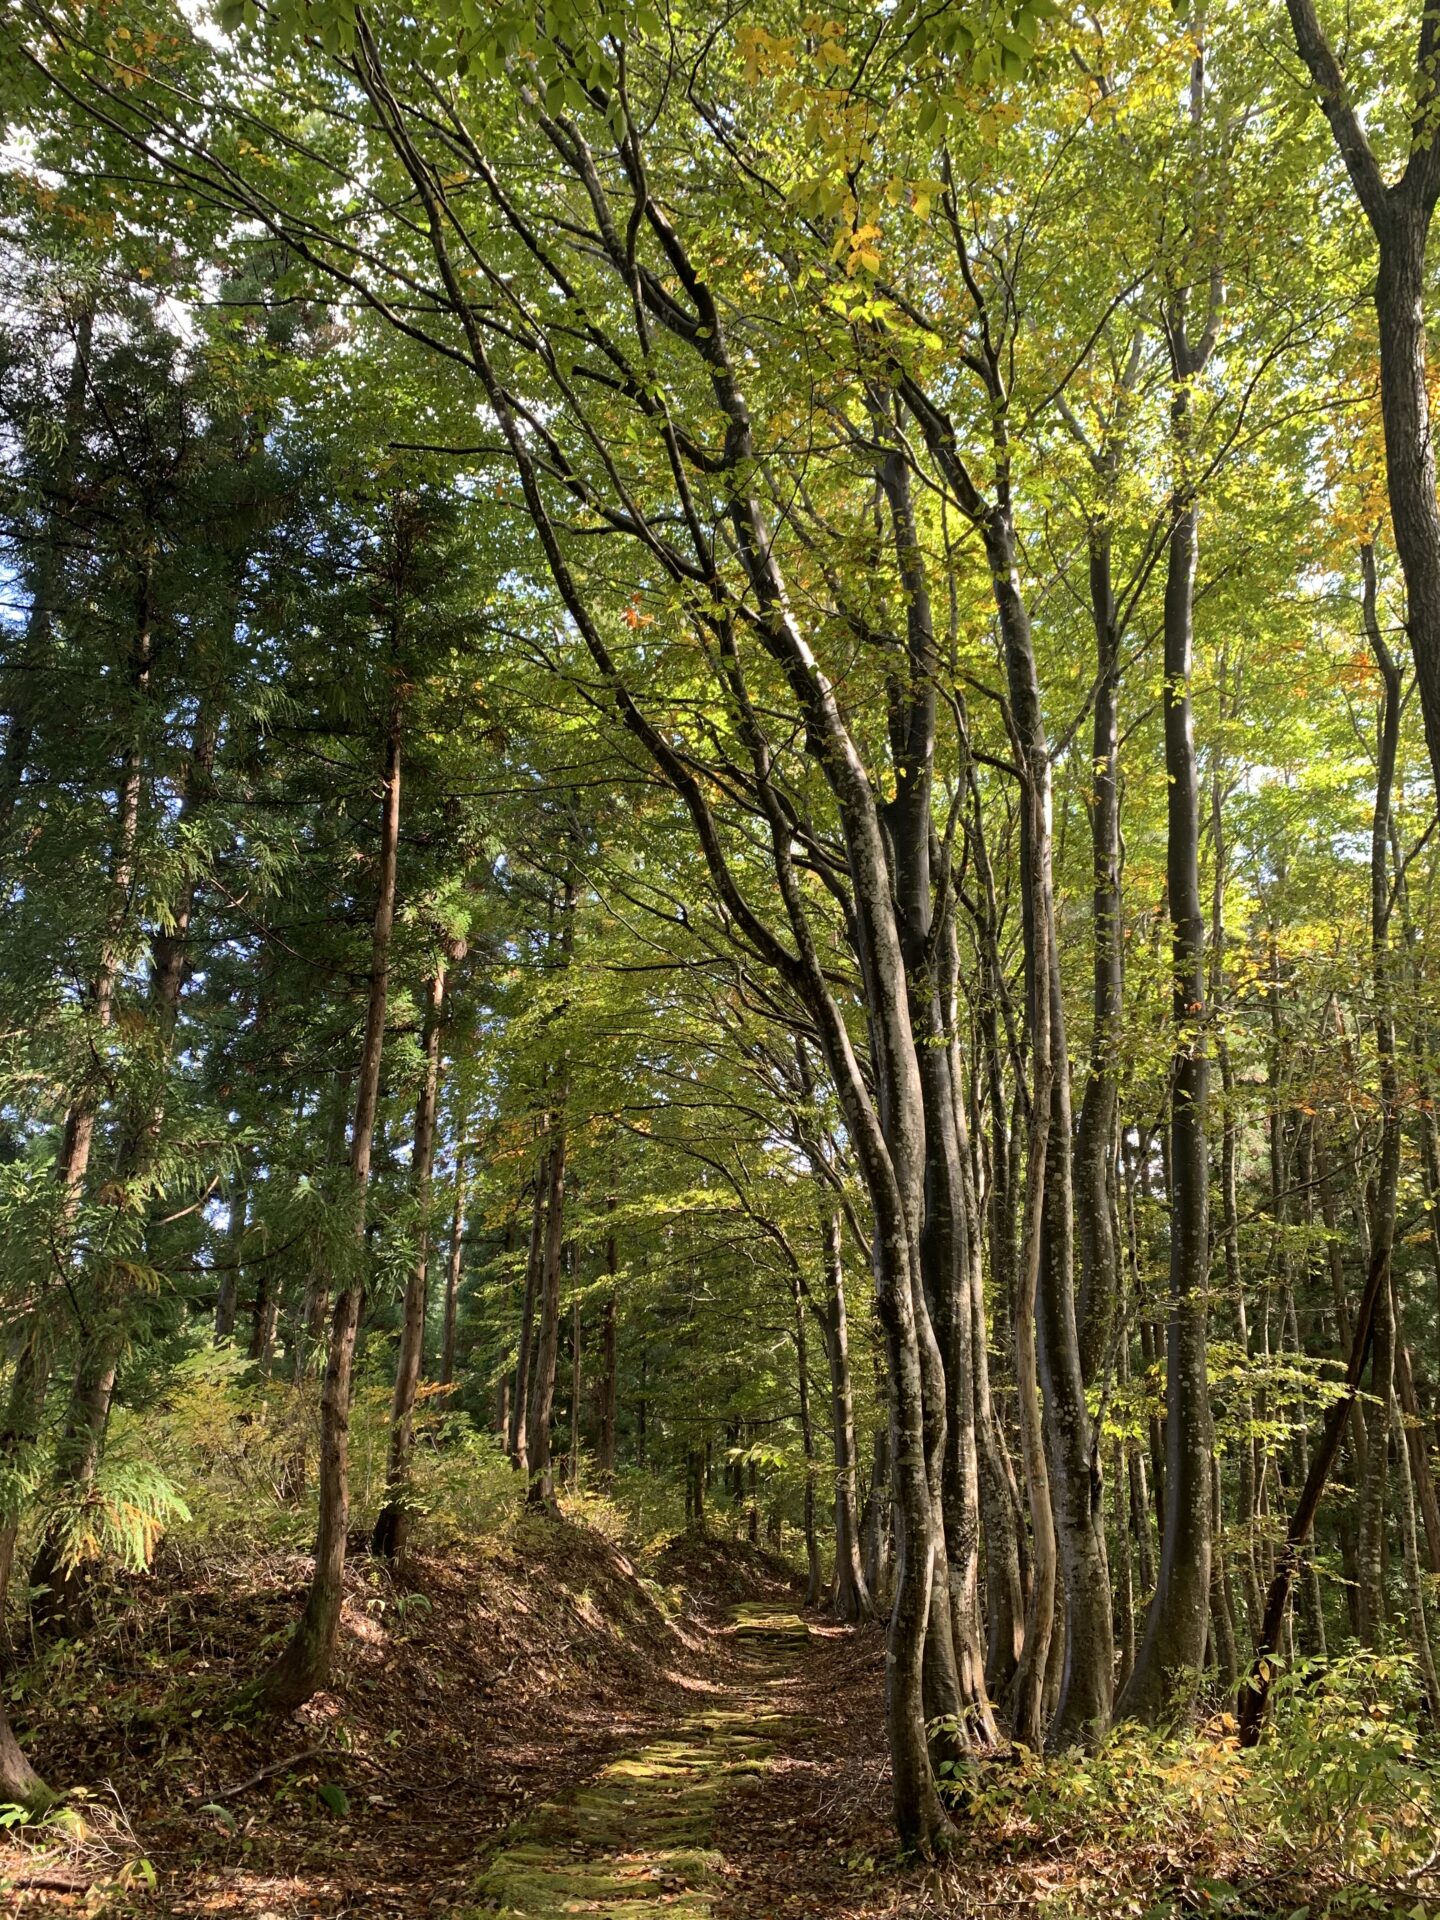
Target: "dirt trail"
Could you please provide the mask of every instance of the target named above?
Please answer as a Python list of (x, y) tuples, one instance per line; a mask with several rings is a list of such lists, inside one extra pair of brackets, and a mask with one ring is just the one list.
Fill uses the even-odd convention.
[(715, 1686), (707, 1704), (663, 1735), (615, 1759), (578, 1792), (542, 1805), (508, 1831), (494, 1850), (476, 1887), (477, 1911), (527, 1920), (558, 1920), (561, 1915), (609, 1915), (634, 1920), (711, 1920), (726, 1882), (725, 1829), (720, 1805), (765, 1775), (778, 1748), (807, 1730), (794, 1713), (781, 1710), (810, 1642), (810, 1630), (797, 1613), (781, 1604), (754, 1602), (733, 1607), (728, 1632), (727, 1678)]
[(628, 1920), (872, 1920), (877, 1863), (889, 1850), (880, 1633), (797, 1614), (798, 1592), (783, 1565), (742, 1542), (687, 1533), (643, 1571), (597, 1532), (547, 1520), (468, 1555), (455, 1550), (413, 1562), (402, 1583), (363, 1555), (352, 1556), (335, 1686), (293, 1718), (263, 1722), (233, 1718), (227, 1707), (263, 1649), (290, 1630), (305, 1568), (296, 1555), (163, 1565), (151, 1579), (122, 1581), (94, 1639), (107, 1684), (65, 1667), (22, 1703), (45, 1775), (84, 1790), (87, 1831), (0, 1835), (0, 1910), (42, 1916), (109, 1911), (179, 1920), (473, 1920), (507, 1910), (514, 1920), (610, 1913)]

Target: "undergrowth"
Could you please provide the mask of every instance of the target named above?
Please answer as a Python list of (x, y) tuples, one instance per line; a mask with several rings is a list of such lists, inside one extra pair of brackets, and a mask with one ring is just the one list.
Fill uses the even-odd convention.
[(1221, 1713), (1200, 1727), (1154, 1733), (1130, 1723), (1113, 1729), (1093, 1752), (1043, 1758), (1019, 1748), (1009, 1764), (974, 1768), (956, 1786), (968, 1835), (1014, 1860), (1066, 1863), (1063, 1873), (1037, 1864), (1031, 1889), (1036, 1911), (1077, 1920), (1116, 1916), (1163, 1920), (1198, 1914), (1314, 1920), (1380, 1914), (1439, 1920), (1437, 1820), (1440, 1816), (1440, 1750), (1414, 1730), (1415, 1677), (1407, 1659), (1350, 1652), (1325, 1662), (1305, 1662), (1286, 1675), (1274, 1691), (1272, 1724), (1257, 1748), (1242, 1749), (1233, 1717)]

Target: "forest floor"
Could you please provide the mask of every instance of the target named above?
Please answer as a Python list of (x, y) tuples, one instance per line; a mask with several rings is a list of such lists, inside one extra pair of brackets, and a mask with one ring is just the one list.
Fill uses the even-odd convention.
[(879, 1629), (854, 1633), (797, 1613), (797, 1591), (784, 1564), (740, 1542), (682, 1537), (644, 1571), (591, 1528), (534, 1521), (508, 1540), (462, 1556), (421, 1557), (398, 1579), (360, 1553), (351, 1557), (336, 1687), (278, 1726), (234, 1720), (233, 1692), (283, 1637), (303, 1591), (304, 1561), (168, 1567), (108, 1594), (96, 1633), (34, 1666), (11, 1710), (47, 1779), (79, 1790), (63, 1820), (0, 1847), (0, 1902), (25, 1915), (101, 1913), (249, 1920), (409, 1920), (420, 1915), (615, 1913), (627, 1919), (818, 1920), (897, 1911), (905, 1874), (881, 1900), (874, 1873), (890, 1852)]
[(1258, 1774), (1220, 1727), (1167, 1747), (1133, 1734), (1093, 1762), (1046, 1762), (1004, 1749), (969, 1775), (956, 1858), (934, 1871), (898, 1859), (890, 1823), (880, 1628), (846, 1629), (803, 1607), (788, 1567), (740, 1541), (687, 1533), (642, 1566), (589, 1525), (528, 1519), (462, 1549), (422, 1554), (397, 1575), (359, 1549), (351, 1557), (334, 1687), (279, 1724), (235, 1718), (236, 1693), (287, 1637), (305, 1589), (307, 1558), (250, 1548), (206, 1557), (167, 1544), (154, 1574), (107, 1589), (88, 1637), (12, 1663), (9, 1709), (45, 1778), (70, 1790), (57, 1818), (0, 1838), (0, 1913), (210, 1920), (556, 1919), (573, 1914), (623, 1920), (1167, 1920), (1223, 1910), (1228, 1920), (1360, 1912), (1440, 1919), (1429, 1792), (1404, 1741), (1391, 1741), (1376, 1799), (1355, 1767), (1372, 1749), (1338, 1724)]

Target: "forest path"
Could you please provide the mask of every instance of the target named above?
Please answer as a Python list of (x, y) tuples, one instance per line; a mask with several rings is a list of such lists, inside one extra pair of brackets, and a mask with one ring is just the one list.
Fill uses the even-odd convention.
[(785, 1704), (811, 1640), (810, 1629), (791, 1607), (755, 1601), (732, 1608), (726, 1637), (731, 1659), (709, 1702), (659, 1737), (613, 1760), (578, 1792), (542, 1805), (510, 1828), (490, 1857), (475, 1888), (476, 1911), (524, 1920), (560, 1920), (560, 1916), (595, 1915), (640, 1920), (712, 1920), (727, 1871), (721, 1806), (749, 1782), (758, 1783), (778, 1749), (805, 1726)]

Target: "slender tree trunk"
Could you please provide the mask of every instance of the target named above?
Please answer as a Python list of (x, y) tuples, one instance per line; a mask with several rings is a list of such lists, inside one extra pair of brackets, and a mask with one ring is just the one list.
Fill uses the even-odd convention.
[[(1167, 876), (1172, 929), (1174, 1046), (1170, 1118), (1171, 1304), (1167, 1338), (1166, 1502), (1159, 1577), (1133, 1671), (1119, 1706), (1121, 1714), (1154, 1723), (1192, 1688), (1204, 1663), (1212, 1551), (1211, 1440), (1205, 1326), (1208, 1243), (1207, 1063), (1204, 1029), (1204, 918), (1200, 895), (1198, 781), (1190, 698), (1194, 584), (1198, 513), (1191, 500), (1181, 505), (1172, 530), (1165, 598), (1165, 724), (1169, 806)], [(1187, 389), (1180, 387), (1176, 422), (1183, 433)]]
[[(298, 1391), (306, 1379), (311, 1353), (321, 1344), (329, 1308), (329, 1277), (322, 1257), (312, 1257), (307, 1283), (297, 1319), (292, 1368), (292, 1386)], [(331, 1086), (325, 1140), (325, 1167), (327, 1180), (348, 1183), (347, 1125), (351, 1109), (351, 1071), (336, 1072)], [(303, 1443), (299, 1453), (297, 1489), (305, 1483)]]
[(1092, 617), (1096, 635), (1097, 667), (1092, 746), (1093, 789), (1087, 796), (1092, 848), (1092, 1026), (1089, 1064), (1075, 1140), (1074, 1161), (1081, 1278), (1077, 1307), (1082, 1369), (1087, 1384), (1097, 1379), (1110, 1351), (1119, 1290), (1118, 1259), (1112, 1232), (1112, 1160), (1117, 1105), (1116, 1052), (1119, 1040), (1123, 990), (1118, 698), (1118, 617), (1112, 581), (1110, 537), (1106, 525), (1092, 531), (1089, 558)]
[(798, 1405), (805, 1473), (803, 1500), (803, 1525), (807, 1559), (806, 1606), (813, 1607), (819, 1603), (821, 1583), (821, 1564), (816, 1523), (815, 1478), (816, 1471), (814, 1434), (811, 1412), (804, 1302), (798, 1277), (792, 1276)]
[[(949, 1019), (951, 1068), (968, 1271), (967, 1301), (961, 1301), (959, 1311), (969, 1310), (969, 1359), (980, 1512), (985, 1549), (986, 1623), (984, 1682), (987, 1696), (993, 1698), (1009, 1684), (1020, 1656), (1024, 1614), (1024, 1599), (1019, 1548), (1020, 1500), (1014, 1469), (993, 1404), (989, 1358), (989, 1330), (986, 1322), (981, 1225), (983, 1214), (974, 1179), (974, 1159), (963, 1091), (964, 1075), (954, 1011)], [(945, 919), (950, 981), (958, 980), (959, 963), (953, 910)]]
[[(1326, 1653), (1326, 1637), (1323, 1600), (1318, 1569), (1313, 1554), (1307, 1554), (1303, 1563), (1296, 1611), (1300, 1628), (1300, 1641), (1307, 1655), (1323, 1659)], [(1296, 1486), (1304, 1485), (1309, 1469), (1308, 1437), (1301, 1426), (1291, 1433), (1291, 1478)], [(1287, 1276), (1285, 1310), (1285, 1342), (1289, 1351), (1297, 1356), (1304, 1354), (1293, 1291)], [(1312, 1210), (1313, 1195), (1307, 1187), (1305, 1195), (1307, 1214)], [(1303, 1142), (1309, 1126), (1302, 1129), (1302, 1168), (1305, 1164)], [(1291, 1261), (1288, 1253), (1285, 1258), (1287, 1269)]]
[(507, 1449), (517, 1470), (528, 1476), (530, 1439), (528, 1424), (536, 1309), (540, 1294), (543, 1272), (546, 1197), (549, 1185), (549, 1148), (541, 1154), (536, 1171), (531, 1224), (525, 1273), (515, 1374), (510, 1406)]
[[(996, 1361), (1001, 1379), (1018, 1376), (1014, 1331), (1018, 1282), (1016, 1265), (1019, 1126), (1010, 1125), (999, 1039), (1000, 1014), (1004, 995), (998, 956), (998, 912), (977, 785), (972, 779), (972, 828), (983, 910), (977, 930), (980, 947), (980, 997), (977, 1020), (989, 1123), (990, 1182), (986, 1205)], [(989, 1422), (977, 1395), (977, 1410), (983, 1444), (987, 1585), (990, 1632), (986, 1668), (987, 1685), (994, 1697), (1011, 1693), (1022, 1652), (1029, 1575), (1018, 1484), (1002, 1420), (991, 1398)], [(972, 1305), (978, 1366), (983, 1361), (988, 1391), (990, 1380), (983, 1277), (972, 1256)], [(1021, 1467), (1024, 1472), (1024, 1442), (1020, 1437)]]
[(1136, 1648), (1134, 1579), (1129, 1528), (1122, 1496), (1125, 1485), (1125, 1442), (1117, 1440), (1113, 1454), (1112, 1475), (1117, 1498), (1113, 1504), (1113, 1534), (1114, 1546), (1111, 1562), (1116, 1597), (1115, 1617), (1118, 1657), (1117, 1688), (1122, 1690), (1133, 1666)]
[(1058, 1564), (1036, 1349), (1036, 1298), (1041, 1267), (1046, 1164), (1051, 1129), (1049, 995), (1043, 988), (1036, 996), (1031, 1038), (1036, 1064), (1032, 1084), (1025, 1201), (1014, 1323), (1014, 1340), (1023, 1473), (1031, 1520), (1031, 1581), (1026, 1608), (1022, 1651), (1010, 1693), (1010, 1720), (1015, 1740), (1038, 1750), (1043, 1741), (1043, 1697), (1049, 1647), (1056, 1610)]
[[(1217, 756), (1212, 769), (1210, 819), (1213, 869), (1209, 964), (1212, 1017), (1215, 1021), (1215, 1050), (1221, 1079), (1221, 1178), (1222, 1238), (1226, 1292), (1233, 1306), (1237, 1343), (1248, 1368), (1250, 1339), (1239, 1238), (1237, 1096), (1223, 1000), (1225, 987), (1225, 939), (1224, 898), (1228, 869), (1221, 772)], [(1247, 1618), (1251, 1637), (1258, 1632), (1262, 1613), (1261, 1590), (1255, 1555), (1255, 1506), (1258, 1484), (1258, 1440), (1246, 1432), (1237, 1449), (1237, 1508), (1242, 1535), (1240, 1557)], [(1246, 1391), (1240, 1406), (1247, 1430), (1255, 1428), (1254, 1400)], [(1226, 715), (1227, 662), (1222, 654), (1218, 676), (1221, 693), (1221, 719)]]
[(1357, 1572), (1360, 1640), (1368, 1649), (1379, 1650), (1383, 1643), (1386, 1618), (1384, 1570), (1391, 1398), (1393, 1394), (1394, 1319), (1392, 1294), (1388, 1288), (1381, 1291), (1374, 1317), (1370, 1398), (1364, 1410), (1367, 1439), (1367, 1467), (1361, 1483), (1358, 1506)]
[(1432, 1323), (1440, 1330), (1440, 1128), (1437, 1124), (1434, 1097), (1427, 1072), (1421, 1071), (1416, 1075), (1420, 1114), (1420, 1143), (1432, 1263), (1435, 1279), (1435, 1301), (1432, 1311)]
[(556, 1505), (553, 1463), (553, 1414), (560, 1335), (562, 1255), (564, 1230), (566, 1151), (563, 1114), (557, 1110), (552, 1116), (547, 1166), (548, 1171), (535, 1374), (527, 1417), (528, 1450), (528, 1503), (553, 1509)]
[(981, 1501), (985, 1540), (987, 1615), (986, 1686), (992, 1698), (1000, 1698), (1010, 1687), (1023, 1650), (1025, 1594), (1020, 1544), (1021, 1511), (1019, 1489), (1012, 1460), (991, 1395), (983, 1282), (977, 1264), (972, 1273), (972, 1323), (976, 1370), (977, 1426), (981, 1444)]
[(314, 1572), (302, 1614), (286, 1647), (255, 1684), (256, 1696), (271, 1713), (291, 1713), (329, 1682), (341, 1615), (349, 1511), (348, 1452), (352, 1365), (364, 1289), (367, 1199), (380, 1085), (395, 906), (400, 815), (403, 694), (398, 669), (394, 665), (385, 742), (377, 897), (372, 933), (369, 993), (358, 1077), (350, 1157), (354, 1241), (335, 1301), (320, 1406), (319, 1516)]
[(412, 1451), (414, 1411), (423, 1363), (430, 1237), (430, 1209), (448, 970), (442, 960), (427, 985), (422, 1031), (423, 1077), (416, 1109), (412, 1164), (418, 1238), (417, 1255), (407, 1278), (392, 1400), (385, 1501), (378, 1515), (372, 1539), (372, 1551), (379, 1556), (397, 1559), (405, 1550), (410, 1521), (406, 1504)]
[(442, 1340), (438, 1384), (447, 1388), (454, 1383), (455, 1373), (459, 1293), (463, 1259), (466, 1188), (464, 1160), (457, 1150), (454, 1200), (450, 1228), (443, 1315)]
[(1154, 1590), (1155, 1570), (1149, 1495), (1143, 1457), (1137, 1447), (1132, 1446), (1127, 1451), (1129, 1482), (1129, 1507), (1131, 1530), (1136, 1545), (1141, 1591), (1148, 1596)]
[[(871, 1617), (874, 1611), (863, 1571), (854, 1410), (840, 1208), (828, 1194), (820, 1204), (820, 1228), (825, 1286), (822, 1304), (817, 1304), (809, 1294), (798, 1266), (793, 1271), (822, 1332), (829, 1376), (834, 1478), (835, 1554), (830, 1603), (837, 1618), (849, 1622)], [(807, 1159), (818, 1187), (823, 1187), (830, 1168), (809, 1119), (817, 1097), (805, 1042), (796, 1039), (795, 1050), (799, 1099), (795, 1124), (797, 1142)]]
[(831, 1423), (835, 1466), (834, 1479), (835, 1557), (831, 1596), (832, 1609), (838, 1619), (849, 1622), (872, 1616), (872, 1608), (862, 1566), (851, 1365), (839, 1212), (829, 1203), (823, 1209), (821, 1224), (826, 1290), (824, 1305), (815, 1311), (824, 1337), (830, 1384)]
[[(1381, 1166), (1370, 1215), (1371, 1254), (1383, 1247), (1388, 1268), (1395, 1231), (1400, 1155), (1401, 1095), (1394, 1017), (1394, 965), (1389, 936), (1392, 898), (1389, 875), (1389, 834), (1401, 704), (1401, 675), (1379, 626), (1374, 548), (1362, 548), (1363, 622), (1383, 683), (1371, 865), (1372, 958), (1375, 999), (1375, 1035), (1382, 1107)], [(1396, 1336), (1392, 1283), (1388, 1272), (1376, 1299), (1373, 1322), (1371, 1399), (1366, 1408), (1367, 1464), (1359, 1504), (1358, 1549), (1360, 1634), (1365, 1645), (1379, 1647), (1384, 1627), (1383, 1548)]]
[[(1340, 1350), (1349, 1353), (1353, 1336), (1342, 1255), (1340, 1250), (1338, 1216), (1324, 1147), (1319, 1135), (1312, 1131), (1312, 1154), (1323, 1222), (1326, 1230), (1331, 1297)], [(1352, 1635), (1358, 1639), (1360, 1630), (1358, 1597), (1359, 1585), (1358, 1540), (1352, 1512), (1339, 1516), (1337, 1531), (1344, 1570), (1347, 1609)], [(1367, 1474), (1368, 1450), (1364, 1406), (1358, 1400), (1351, 1405), (1341, 1445), (1348, 1449), (1349, 1483), (1359, 1488)]]
[(572, 1303), (571, 1344), (570, 1438), (567, 1466), (567, 1484), (572, 1494), (580, 1490), (580, 1412), (583, 1387), (582, 1334), (582, 1313), (580, 1297), (577, 1289)]
[(257, 1288), (252, 1333), (252, 1349), (250, 1357), (256, 1361), (261, 1379), (268, 1380), (272, 1373), (279, 1320), (280, 1303), (269, 1270), (262, 1270), (263, 1276)]
[[(606, 1234), (605, 1257), (609, 1286), (602, 1303), (599, 1424), (597, 1462), (602, 1487), (608, 1492), (613, 1489), (617, 1458), (618, 1355), (617, 1350), (617, 1291), (618, 1257), (616, 1238), (612, 1227)], [(613, 1213), (616, 1202), (613, 1193), (607, 1197), (607, 1212)]]
[(891, 1508), (888, 1430), (877, 1428), (873, 1438), (871, 1479), (862, 1526), (862, 1570), (867, 1591), (873, 1596), (877, 1607), (887, 1607), (890, 1597), (890, 1516)]
[(1401, 1415), (1401, 1427), (1406, 1443), (1413, 1492), (1423, 1523), (1427, 1569), (1430, 1574), (1440, 1574), (1440, 1504), (1437, 1500), (1435, 1484), (1430, 1468), (1425, 1426), (1416, 1390), (1409, 1348), (1397, 1329), (1395, 1352), (1395, 1380)]

